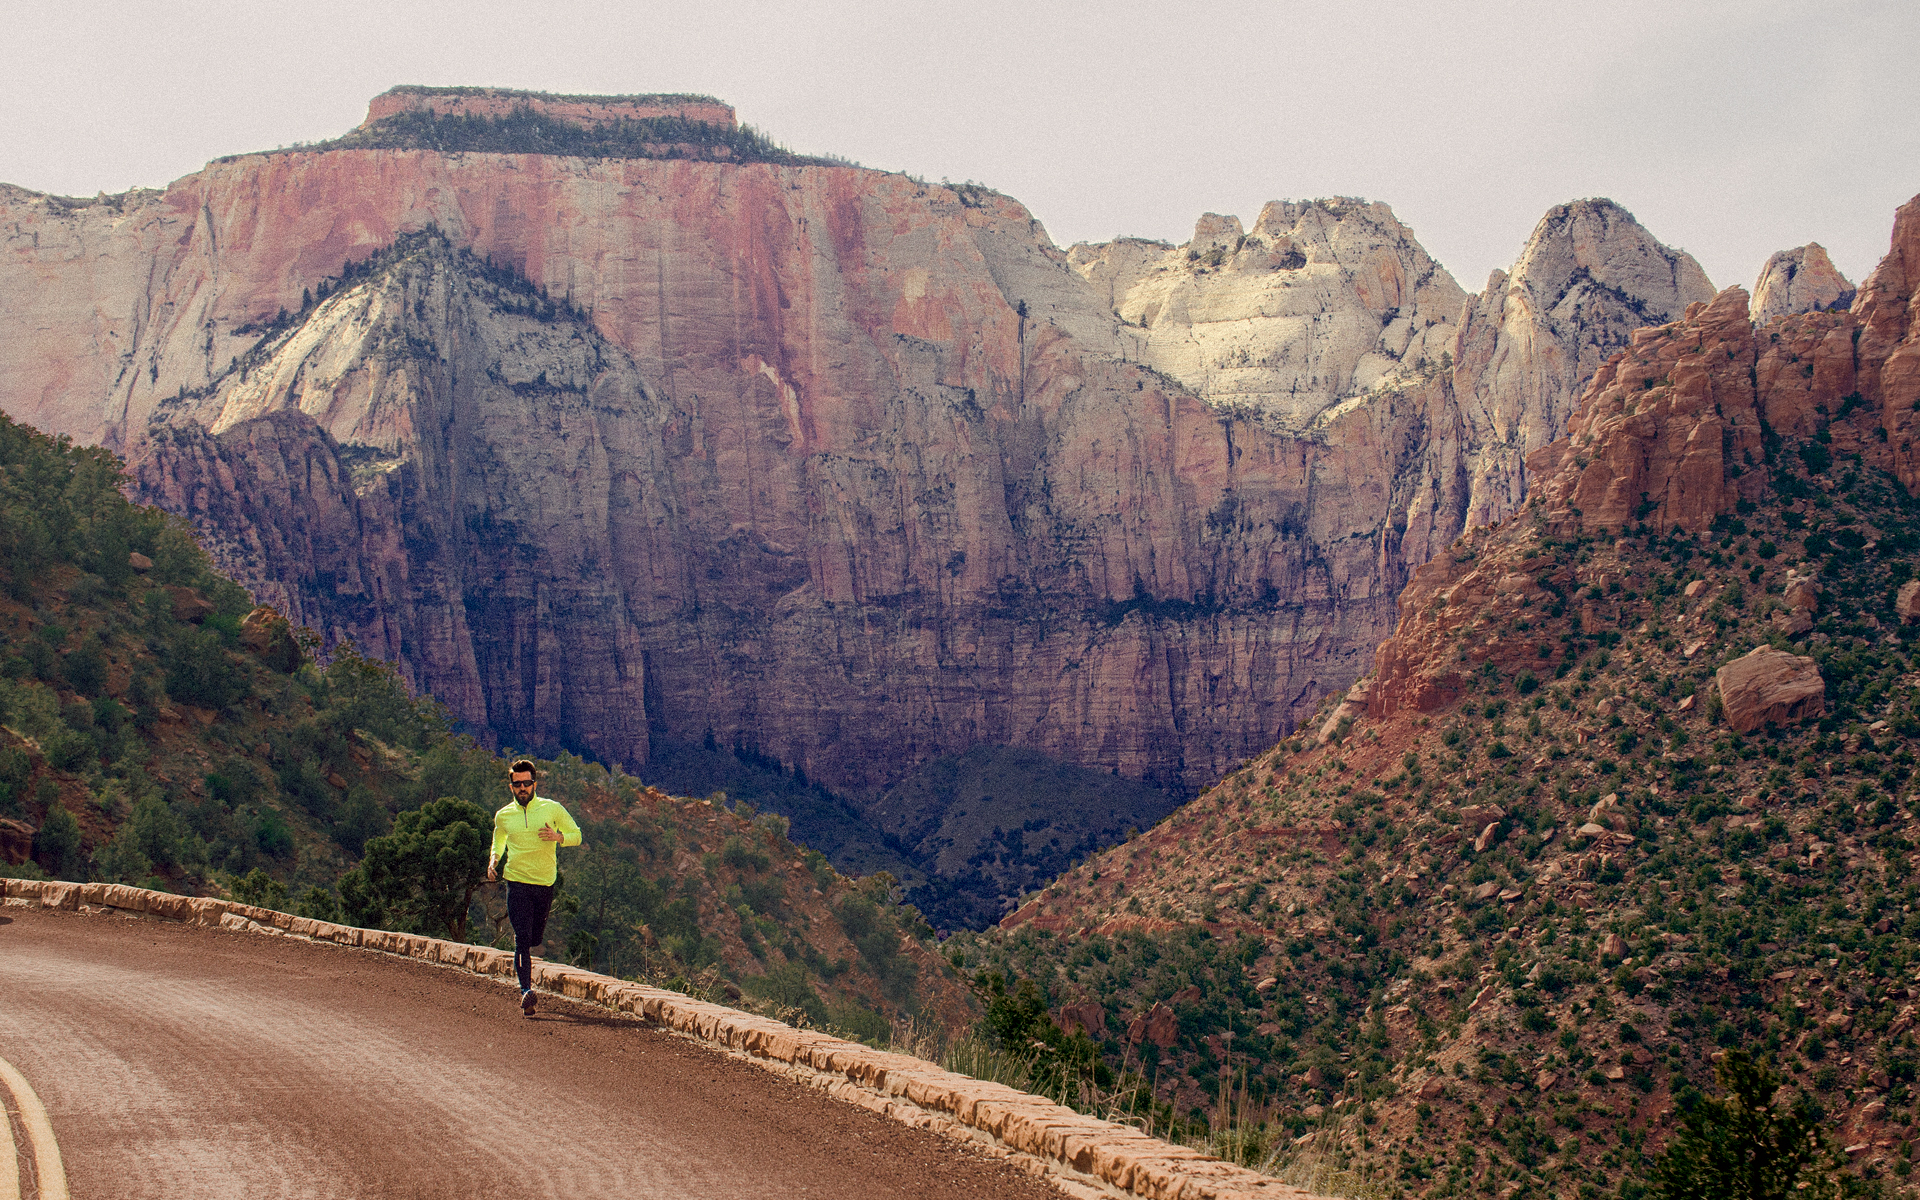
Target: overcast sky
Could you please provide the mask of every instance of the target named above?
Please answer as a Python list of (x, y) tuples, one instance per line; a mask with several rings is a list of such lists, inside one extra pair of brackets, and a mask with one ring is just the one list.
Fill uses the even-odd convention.
[(797, 151), (833, 154), (934, 179), (978, 180), (1024, 201), (1060, 244), (1134, 234), (1183, 242), (1204, 210), (1254, 217), (1266, 199), (1351, 195), (1386, 201), (1469, 291), (1512, 261), (1545, 209), (1568, 198), (1612, 196), (1664, 241), (1696, 255), (1716, 285), (1751, 284), (1770, 251), (1819, 240), (1856, 284), (1886, 250), (1893, 208), (1920, 192), (1920, 109), (1912, 71), (1920, 50), (1920, 4), (1914, 0), (1547, 3), (1000, 3), (648, 3), (166, 2), (85, 6), (4, 2), (8, 69), (0, 78), (0, 181), (73, 195), (166, 184), (218, 155), (334, 136), (362, 120), (368, 98), (396, 83), (497, 85), (561, 92), (700, 92), (734, 103), (742, 119)]

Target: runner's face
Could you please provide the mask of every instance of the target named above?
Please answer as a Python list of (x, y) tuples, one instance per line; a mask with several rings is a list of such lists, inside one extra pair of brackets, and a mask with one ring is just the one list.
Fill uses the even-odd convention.
[(523, 804), (529, 802), (534, 793), (534, 778), (531, 773), (521, 772), (510, 775), (510, 788), (515, 799)]

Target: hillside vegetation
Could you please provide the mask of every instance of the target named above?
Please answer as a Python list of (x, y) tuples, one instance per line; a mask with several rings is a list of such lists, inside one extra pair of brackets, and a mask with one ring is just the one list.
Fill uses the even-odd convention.
[[(480, 880), (493, 811), (506, 800), (504, 759), (455, 731), (437, 703), (412, 697), (388, 666), (340, 645), (328, 655), (216, 571), (182, 522), (124, 499), (120, 466), (110, 453), (50, 438), (0, 416), (0, 827), (0, 872), (115, 881), (179, 892), (219, 894), (333, 920), (511, 945), (501, 892)], [(542, 792), (567, 803), (587, 833), (584, 848), (563, 855), (563, 888), (548, 946), (549, 956), (714, 995), (755, 997), (770, 1010), (877, 1038), (900, 1016), (964, 1024), (971, 1001), (928, 947), (932, 932), (881, 874), (856, 883), (786, 838), (787, 821), (723, 801), (673, 798), (622, 773), (566, 756), (542, 763)]]
[[(1849, 1156), (1851, 1186), (1907, 1188), (1915, 1113), (1919, 810), (1911, 786), (1920, 733), (1916, 631), (1896, 605), (1916, 566), (1918, 504), (1894, 475), (1881, 412), (1854, 393), (1782, 408), (1768, 380), (1813, 378), (1813, 346), (1845, 344), (1844, 315), (1812, 314), (1752, 332), (1738, 291), (1647, 338), (1595, 380), (1572, 438), (1542, 461), (1530, 509), (1499, 527), (1474, 532), (1415, 577), (1379, 673), (1307, 730), (1247, 764), (1159, 827), (1071, 871), (990, 934), (949, 943), (956, 966), (1029, 982), (1062, 1025), (1089, 1027), (1105, 1064), (1148, 1082), (1157, 1126), (1254, 1163), (1285, 1164), (1309, 1153), (1376, 1195), (1643, 1196), (1662, 1148), (1715, 1090), (1714, 1059), (1738, 1048), (1785, 1078), (1784, 1100)], [(1811, 661), (1820, 700), (1756, 717), (1721, 694), (1721, 670), (1762, 646)], [(1717, 442), (1706, 488), (1696, 458), (1651, 481), (1625, 520), (1607, 523), (1584, 486), (1588, 470), (1615, 477)]]

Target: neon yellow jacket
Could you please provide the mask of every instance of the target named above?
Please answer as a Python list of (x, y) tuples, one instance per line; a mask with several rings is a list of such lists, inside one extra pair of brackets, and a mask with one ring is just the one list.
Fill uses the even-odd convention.
[[(524, 807), (517, 801), (510, 801), (496, 812), (491, 849), (488, 860), (489, 867), (507, 850), (508, 859), (505, 875), (509, 881), (552, 886), (557, 876), (557, 849), (560, 845), (577, 846), (582, 842), (581, 830), (564, 807), (551, 799), (536, 796)], [(546, 841), (539, 838), (539, 830), (549, 825), (563, 833), (563, 842)]]

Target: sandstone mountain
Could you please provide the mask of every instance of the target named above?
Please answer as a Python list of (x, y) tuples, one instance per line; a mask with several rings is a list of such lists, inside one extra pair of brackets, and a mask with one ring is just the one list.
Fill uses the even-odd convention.
[(1022, 206), (995, 193), (799, 158), (732, 124), (621, 115), (700, 101), (517, 97), (508, 113), (412, 92), (376, 101), (369, 123), (335, 145), (225, 159), (162, 190), (78, 202), (8, 188), (0, 197), (0, 407), (21, 419), (125, 454), (147, 498), (194, 520), (227, 571), (330, 640), (350, 637), (499, 742), (631, 764), (710, 741), (829, 787), (862, 809), (925, 762), (1004, 745), (1188, 795), (1281, 734), (1363, 671), (1407, 575), (1470, 524), (1510, 512), (1524, 494), (1519, 455), (1555, 433), (1579, 379), (1640, 320), (1666, 316), (1706, 284), (1608, 202), (1582, 202), (1548, 215), (1512, 278), (1467, 299), (1382, 206), (1343, 201), (1271, 205), (1245, 238), (1221, 217), (1184, 250), (1057, 249)]
[(987, 935), (954, 944), (964, 962), (1033, 980), (1062, 1020), (1102, 1041), (1108, 1061), (1155, 1074), (1163, 1121), (1210, 1106), (1234, 1078), (1272, 1139), (1311, 1132), (1409, 1194), (1568, 1194), (1638, 1183), (1722, 1048), (1744, 1047), (1773, 1060), (1866, 1177), (1904, 1179), (1915, 1132), (1914, 851), (1920, 836), (1920, 698), (1913, 579), (1920, 571), (1920, 478), (1911, 456), (1920, 386), (1920, 197), (1897, 212), (1892, 247), (1847, 311), (1805, 312), (1757, 325), (1734, 287), (1610, 354), (1582, 395), (1567, 436), (1534, 453), (1527, 505), (1500, 525), (1473, 531), (1415, 573), (1373, 672), (1300, 734), (1251, 761), (1158, 828), (1077, 867)]
[(1826, 308), (1849, 306), (1857, 291), (1832, 263), (1824, 248), (1817, 243), (1809, 244), (1772, 255), (1762, 269), (1753, 294), (1753, 313), (1756, 323), (1766, 323), (1780, 317)]

